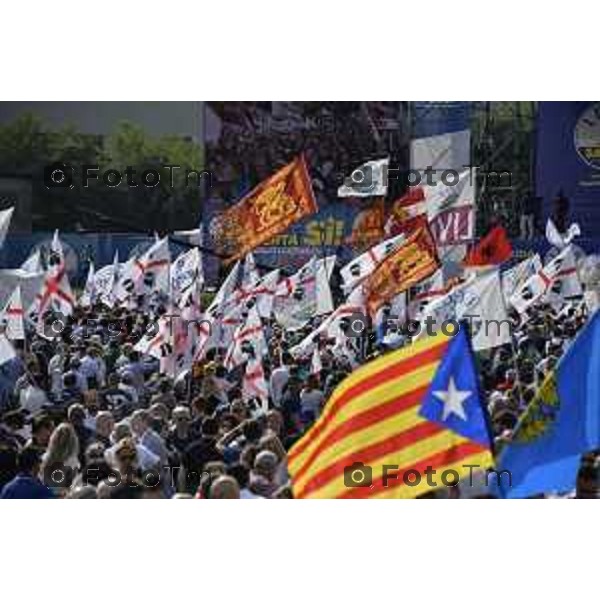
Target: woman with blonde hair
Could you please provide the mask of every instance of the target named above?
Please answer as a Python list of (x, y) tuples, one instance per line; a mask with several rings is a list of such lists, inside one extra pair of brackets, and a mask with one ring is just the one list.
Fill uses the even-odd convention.
[(45, 484), (61, 495), (66, 493), (80, 468), (80, 463), (78, 458), (79, 450), (79, 442), (74, 427), (67, 423), (61, 423), (51, 434), (46, 451), (42, 457), (41, 473)]

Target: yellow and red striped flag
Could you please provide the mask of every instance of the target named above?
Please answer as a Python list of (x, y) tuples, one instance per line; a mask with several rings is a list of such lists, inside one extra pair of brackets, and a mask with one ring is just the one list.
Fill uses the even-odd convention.
[(456, 485), (464, 477), (492, 465), (491, 440), (479, 391), (476, 369), (466, 333), (462, 327), (457, 336), (449, 337), (442, 334), (425, 338), (406, 348), (400, 349), (368, 363), (348, 376), (333, 392), (318, 420), (288, 452), (288, 466), (295, 498), (413, 498), (446, 485)]

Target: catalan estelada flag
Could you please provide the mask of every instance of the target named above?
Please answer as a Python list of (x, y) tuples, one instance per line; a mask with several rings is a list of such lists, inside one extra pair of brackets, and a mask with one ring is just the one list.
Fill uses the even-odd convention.
[(318, 420), (288, 452), (288, 466), (295, 498), (414, 498), (447, 485), (456, 485), (458, 479), (469, 482), (470, 473), (494, 465), (485, 410), (481, 402), (476, 369), (466, 332), (462, 326), (457, 336), (449, 337), (439, 333), (377, 359), (356, 370), (335, 389)]
[(215, 219), (211, 227), (211, 234), (215, 241), (217, 250), (228, 255), (223, 263), (228, 264), (242, 257), (255, 248), (268, 241), (302, 218), (317, 212), (317, 205), (313, 194), (310, 177), (302, 154), (261, 183), (242, 199)]

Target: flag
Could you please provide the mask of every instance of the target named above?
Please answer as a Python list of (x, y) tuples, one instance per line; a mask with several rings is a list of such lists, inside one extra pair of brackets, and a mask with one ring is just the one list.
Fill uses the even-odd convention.
[(198, 297), (203, 283), (202, 261), (200, 252), (198, 248), (193, 248), (188, 251), (180, 254), (172, 264), (169, 272), (170, 284), (170, 292), (172, 301), (176, 306), (189, 299), (190, 295)]
[(169, 279), (170, 253), (168, 243), (168, 237), (164, 237), (163, 239), (157, 238), (150, 248), (138, 259), (134, 259), (134, 282), (136, 285), (136, 290), (139, 295), (144, 294), (149, 294), (155, 291), (160, 291), (166, 294), (169, 294)]
[(212, 226), (217, 247), (217, 251), (228, 256), (224, 264), (228, 264), (242, 257), (255, 248), (263, 244), (302, 218), (317, 211), (317, 205), (313, 195), (310, 179), (304, 159), (300, 156), (261, 183), (235, 205), (227, 210), (214, 220)]
[(85, 286), (82, 294), (79, 299), (79, 305), (83, 307), (89, 307), (96, 301), (95, 282), (95, 275), (94, 264), (90, 260)]
[[(473, 348), (477, 351), (489, 349), (511, 342), (511, 324), (508, 319), (500, 282), (499, 272), (495, 270), (478, 276), (472, 276), (464, 283), (453, 288), (445, 295), (430, 303), (424, 310), (420, 317), (421, 322), (430, 323), (430, 330), (435, 331), (441, 330), (445, 321), (449, 327), (451, 321), (468, 321)], [(424, 327), (420, 335), (425, 335)]]
[(24, 308), (29, 308), (35, 301), (36, 296), (40, 289), (45, 278), (45, 274), (43, 270), (32, 272), (27, 271), (22, 268), (16, 269), (0, 269), (0, 303), (5, 304), (17, 286), (21, 288), (21, 297)]
[(364, 285), (366, 292), (368, 309), (374, 314), (378, 307), (400, 293), (433, 274), (440, 267), (437, 255), (435, 243), (428, 228), (424, 226), (407, 236), (404, 242), (388, 255), (365, 280)]
[(223, 315), (227, 309), (234, 306), (233, 298), (240, 276), (241, 265), (239, 260), (232, 268), (225, 279), (212, 301), (206, 310), (206, 315), (212, 317), (218, 315), (218, 314)]
[(13, 213), (14, 213), (14, 206), (5, 210), (0, 211), (0, 247), (2, 247), (9, 229)]
[(430, 303), (437, 299), (446, 295), (449, 290), (449, 286), (445, 285), (443, 269), (440, 268), (430, 277), (418, 283), (412, 287), (410, 291), (411, 297), (408, 306), (408, 317), (415, 320), (425, 309)]
[(578, 276), (575, 257), (571, 245), (565, 248), (552, 260), (515, 290), (510, 298), (510, 302), (518, 312), (522, 313), (545, 296), (547, 292), (561, 293), (563, 288), (571, 292), (577, 290)]
[(17, 357), (17, 355), (12, 345), (5, 335), (0, 333), (0, 366), (9, 361)]
[(25, 340), (24, 317), (24, 311), (21, 299), (21, 290), (18, 285), (14, 290), (0, 314), (0, 320), (5, 328), (4, 335), (10, 340), (14, 340), (18, 339)]
[(387, 194), (388, 180), (387, 171), (389, 167), (389, 157), (380, 159), (369, 161), (356, 168), (338, 189), (337, 195), (341, 198), (350, 197), (359, 197), (384, 196)]
[(246, 291), (255, 287), (260, 279), (260, 275), (257, 269), (253, 253), (249, 252), (244, 259), (242, 275), (241, 286), (242, 291)]
[(249, 294), (250, 299), (255, 301), (260, 317), (268, 319), (271, 317), (275, 293), (279, 282), (280, 274), (280, 270), (276, 269), (266, 274), (259, 281)]
[(596, 311), (559, 361), (554, 371), (548, 374), (537, 395), (519, 421), (510, 442), (500, 453), (498, 461), (498, 472), (509, 471), (510, 481), (507, 474), (500, 476), (501, 489), (507, 497), (520, 498), (547, 492), (564, 492), (574, 489), (581, 455), (600, 448), (600, 311)]
[(317, 262), (314, 256), (293, 275), (284, 279), (278, 284), (275, 294), (273, 310), (276, 319), (280, 325), (290, 331), (294, 331), (303, 327), (316, 314), (317, 306)]
[(75, 298), (69, 282), (63, 248), (59, 238), (59, 233), (56, 229), (51, 245), (47, 262), (48, 266), (41, 291), (37, 294), (35, 310), (38, 323), (37, 327), (38, 333), (42, 332), (45, 317), (48, 312), (58, 313), (67, 316), (72, 315), (75, 305)]
[(236, 329), (233, 338), (233, 342), (230, 346), (224, 361), (224, 366), (229, 370), (243, 364), (248, 360), (253, 358), (258, 359), (267, 354), (268, 350), (267, 344), (264, 335), (262, 322), (255, 306), (249, 310), (246, 321)]
[(405, 238), (403, 234), (401, 234), (384, 241), (374, 246), (345, 265), (340, 271), (343, 282), (342, 284), (346, 294), (350, 293), (358, 284), (364, 281), (366, 277), (370, 275), (382, 261), (401, 245)]
[(453, 185), (448, 185), (440, 181), (432, 186), (424, 186), (428, 219), (432, 234), (438, 246), (443, 246), (463, 243), (470, 240), (474, 237), (475, 225), (475, 199), (474, 178), (470, 169), (466, 169), (459, 173), (457, 182)]
[(543, 267), (541, 260), (537, 253), (533, 256), (525, 259), (513, 267), (507, 270), (502, 273), (502, 285), (504, 298), (508, 301), (515, 291), (517, 289), (523, 285), (526, 281)]
[(490, 230), (488, 234), (484, 237), (471, 249), (463, 262), (463, 266), (468, 267), (498, 265), (510, 259), (513, 253), (512, 246), (510, 242), (505, 228), (498, 224)]
[[(365, 201), (366, 206), (362, 207), (353, 219), (350, 234), (344, 237), (343, 243), (349, 246), (355, 251), (359, 251), (368, 248), (384, 237), (385, 202), (384, 198), (377, 198), (369, 203)], [(322, 244), (326, 244), (325, 239)]]
[(461, 330), (458, 336), (450, 339), (445, 336), (427, 338), (409, 347), (394, 351), (362, 366), (347, 377), (333, 392), (318, 420), (288, 452), (288, 468), (295, 498), (412, 498), (444, 487), (439, 481), (424, 475), (432, 470), (456, 471), (453, 481), (469, 472), (465, 467), (476, 465), (484, 469), (492, 465), (491, 443), (477, 380), (477, 372), (465, 332)]
[(115, 285), (119, 278), (119, 272), (120, 268), (117, 251), (115, 255), (113, 263), (105, 266), (98, 270), (94, 275), (94, 286), (96, 298), (111, 309), (114, 305), (115, 301), (114, 292)]
[(246, 401), (257, 399), (261, 400), (261, 412), (266, 414), (268, 410), (269, 388), (266, 380), (261, 358), (252, 358), (247, 361), (242, 383), (242, 398)]
[(385, 228), (386, 235), (395, 235), (412, 230), (415, 223), (421, 223), (423, 218), (427, 213), (427, 208), (424, 189), (422, 186), (410, 187), (405, 195), (394, 201)]
[(316, 282), (317, 304), (315, 314), (317, 316), (331, 313), (334, 309), (334, 304), (330, 286), (330, 279), (338, 257), (334, 255), (317, 260), (316, 277)]
[(345, 303), (337, 307), (334, 312), (330, 315), (314, 330), (289, 351), (295, 357), (304, 357), (309, 355), (317, 345), (319, 337), (322, 337), (336, 340), (336, 346), (342, 348), (347, 340), (347, 336), (344, 332), (343, 324), (350, 318), (357, 315), (366, 316), (366, 309), (364, 301), (364, 292), (362, 286), (358, 286), (348, 297)]
[(580, 227), (576, 222), (572, 224), (564, 235), (559, 232), (551, 218), (548, 218), (546, 225), (546, 237), (549, 244), (561, 250), (571, 243), (573, 239), (581, 234)]
[(26, 272), (31, 273), (38, 273), (44, 270), (41, 261), (40, 251), (36, 250), (29, 256), (21, 266), (20, 269)]
[(167, 237), (154, 241), (150, 248), (139, 257), (133, 257), (124, 264), (119, 275), (119, 279), (114, 288), (114, 296), (120, 302), (137, 300), (137, 297), (148, 295), (155, 291), (161, 291), (168, 295), (169, 283), (169, 277), (170, 255)]

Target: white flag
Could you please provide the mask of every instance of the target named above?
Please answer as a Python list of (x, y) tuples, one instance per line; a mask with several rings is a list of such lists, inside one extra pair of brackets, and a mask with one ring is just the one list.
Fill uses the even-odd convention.
[(521, 287), (526, 281), (543, 267), (541, 260), (537, 253), (533, 256), (525, 259), (513, 267), (507, 270), (502, 273), (502, 284), (504, 297), (508, 301), (517, 288)]
[(370, 274), (374, 271), (377, 266), (390, 254), (400, 246), (404, 240), (404, 234), (390, 238), (372, 247), (364, 253), (351, 261), (341, 269), (340, 274), (343, 280), (343, 287), (346, 293), (349, 293)]
[(383, 196), (387, 195), (388, 179), (389, 157), (381, 159), (369, 161), (354, 170), (351, 174), (338, 189), (337, 197), (360, 197)]
[(237, 261), (232, 268), (206, 311), (206, 316), (214, 316), (218, 314), (222, 315), (228, 308), (233, 307), (235, 303), (233, 301), (234, 292), (238, 284), (238, 280), (240, 276), (241, 265), (239, 261)]
[(4, 333), (8, 339), (13, 340), (19, 339), (21, 340), (25, 339), (24, 320), (24, 311), (21, 296), (21, 290), (18, 285), (11, 295), (0, 315), (0, 320), (5, 328)]
[(188, 251), (180, 254), (172, 264), (170, 270), (170, 290), (173, 303), (178, 305), (191, 294), (198, 295), (203, 282), (202, 265), (200, 252), (198, 248), (193, 248)]
[(41, 289), (36, 298), (37, 302), (36, 310), (38, 325), (38, 334), (43, 330), (44, 319), (47, 312), (58, 313), (67, 316), (72, 315), (75, 305), (75, 298), (70, 285), (66, 267), (66, 263), (63, 248), (59, 238), (59, 233), (56, 229), (51, 245), (47, 271)]
[(14, 210), (14, 206), (10, 208), (2, 211), (0, 211), (0, 248), (3, 244), (10, 226), (11, 221)]
[(33, 304), (43, 282), (46, 274), (42, 271), (34, 272), (29, 272), (21, 268), (18, 269), (4, 269), (0, 270), (0, 304), (5, 304), (16, 287), (20, 287), (23, 306), (28, 308)]
[(293, 275), (281, 281), (278, 286), (275, 295), (273, 310), (278, 323), (288, 331), (293, 331), (304, 327), (316, 313), (317, 307), (317, 260), (313, 257)]
[(121, 268), (118, 257), (118, 252), (117, 250), (112, 264), (104, 266), (95, 273), (94, 278), (94, 286), (97, 299), (109, 308), (113, 307), (117, 299), (115, 295), (117, 283), (120, 277)]
[(89, 307), (96, 301), (95, 294), (95, 271), (93, 262), (90, 261), (87, 277), (84, 289), (82, 294), (79, 300), (79, 305), (83, 307)]
[(262, 362), (258, 357), (247, 360), (245, 372), (243, 377), (242, 396), (245, 401), (249, 401), (258, 398), (261, 402), (261, 412), (265, 413), (268, 412), (268, 407), (269, 391), (263, 367)]
[(546, 225), (546, 237), (548, 242), (553, 246), (561, 250), (571, 243), (573, 239), (581, 234), (579, 225), (576, 223), (571, 224), (565, 235), (560, 234), (553, 221), (549, 218)]
[(334, 305), (330, 285), (330, 279), (337, 259), (336, 255), (317, 260), (317, 267), (316, 283), (317, 291), (317, 302), (316, 315), (330, 314), (334, 309)]
[(421, 282), (411, 288), (411, 298), (408, 307), (408, 314), (410, 319), (417, 319), (423, 312), (429, 304), (447, 294), (448, 290), (445, 284), (444, 279), (443, 269), (438, 269), (432, 276)]
[(483, 350), (502, 345), (511, 341), (511, 325), (508, 319), (501, 288), (499, 272), (497, 270), (472, 277), (464, 283), (452, 289), (445, 296), (434, 301), (426, 307), (421, 317), (422, 330), (417, 338), (422, 337), (426, 333), (429, 320), (431, 331), (443, 331), (449, 324), (450, 320), (467, 321), (470, 327), (471, 339), (474, 350)]
[(20, 269), (26, 272), (31, 273), (38, 273), (43, 271), (43, 266), (41, 260), (40, 251), (36, 250), (29, 256), (21, 266)]
[(275, 293), (279, 282), (280, 274), (280, 269), (276, 269), (266, 274), (261, 280), (260, 280), (251, 293), (251, 297), (255, 300), (258, 311), (261, 317), (269, 319), (271, 316)]
[(308, 357), (317, 345), (319, 337), (331, 339), (335, 339), (337, 347), (344, 347), (347, 335), (344, 330), (350, 320), (356, 318), (359, 314), (365, 319), (367, 312), (365, 302), (364, 292), (361, 286), (357, 286), (347, 299), (345, 303), (341, 305), (330, 315), (313, 331), (308, 335), (298, 344), (290, 350), (291, 354), (296, 357)]
[(0, 365), (1, 365), (13, 359), (17, 356), (15, 350), (10, 342), (4, 334), (0, 334)]
[(248, 316), (244, 324), (238, 327), (234, 335), (233, 342), (226, 356), (224, 363), (225, 367), (230, 370), (244, 363), (248, 360), (253, 358), (257, 359), (267, 354), (268, 349), (264, 335), (263, 330), (262, 322), (255, 306), (249, 310)]
[(509, 300), (519, 313), (522, 313), (545, 296), (548, 291), (563, 295), (563, 289), (571, 295), (578, 295), (574, 291), (581, 289), (578, 276), (575, 257), (571, 246), (567, 246), (551, 261), (517, 288)]

